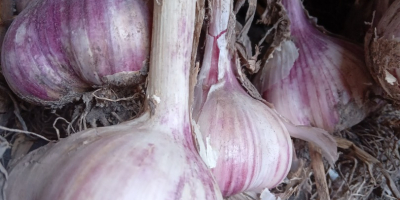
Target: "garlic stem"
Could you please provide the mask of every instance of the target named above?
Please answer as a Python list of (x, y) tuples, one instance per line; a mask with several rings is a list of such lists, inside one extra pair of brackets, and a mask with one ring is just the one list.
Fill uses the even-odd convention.
[[(189, 126), (188, 104), (189, 94), (189, 79), (190, 63), (192, 47), (193, 31), (195, 15), (195, 1), (191, 0), (183, 6), (178, 7), (179, 1), (167, 1), (165, 0), (156, 2), (154, 8), (154, 15), (153, 34), (152, 41), (151, 56), (150, 60), (151, 68), (149, 75), (149, 81), (147, 91), (147, 100), (148, 104), (154, 104), (155, 108), (155, 112), (152, 118), (154, 122), (161, 123), (172, 130), (184, 128), (187, 129)], [(178, 27), (171, 25), (171, 22), (177, 22)], [(187, 138), (191, 138), (191, 133), (187, 131)]]
[[(232, 3), (230, 0), (215, 0), (210, 2), (213, 9), (212, 12), (212, 19), (210, 23), (206, 37), (206, 48), (202, 65), (201, 70), (198, 76), (198, 83), (195, 90), (194, 110), (200, 110), (205, 102), (211, 86), (221, 81), (227, 81), (231, 82), (235, 78), (231, 67), (232, 57), (228, 49), (228, 27), (229, 19)], [(195, 112), (194, 118), (195, 120), (199, 119)]]

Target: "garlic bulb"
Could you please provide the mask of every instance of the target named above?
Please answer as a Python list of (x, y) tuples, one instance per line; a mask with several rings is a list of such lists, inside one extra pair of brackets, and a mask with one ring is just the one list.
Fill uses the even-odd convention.
[[(11, 170), (5, 192), (8, 200), (34, 199), (47, 200), (86, 200), (90, 199), (103, 200), (117, 199), (122, 200), (141, 200), (145, 199), (158, 200), (222, 200), (222, 196), (216, 183), (211, 173), (198, 154), (194, 145), (189, 116), (189, 74), (193, 39), (195, 18), (195, 0), (175, 1), (163, 1), (161, 5), (154, 1), (154, 25), (152, 41), (151, 62), (147, 92), (149, 96), (146, 102), (148, 110), (139, 118), (119, 125), (92, 129), (77, 133), (55, 144), (51, 144), (32, 152), (25, 157)], [(174, 86), (174, 91), (169, 89)]]
[(295, 124), (300, 125), (308, 125), (325, 129), (330, 133), (345, 129), (358, 123), (366, 117), (370, 112), (376, 108), (377, 104), (370, 96), (376, 88), (372, 79), (365, 67), (362, 48), (343, 40), (329, 36), (319, 31), (304, 11), (300, 0), (281, 0), (289, 15), (292, 40), (283, 42), (280, 50), (275, 51), (272, 59), (252, 81), (265, 99), (273, 104), (278, 112)]
[(240, 84), (235, 76), (234, 72), (236, 65), (237, 56), (232, 50), (228, 49), (229, 33), (228, 27), (230, 12), (232, 12), (232, 2), (228, 0), (215, 0), (211, 2), (212, 12), (212, 19), (210, 23), (206, 40), (206, 48), (202, 66), (195, 89), (195, 96), (193, 117), (197, 124), (202, 137), (200, 138), (204, 145), (200, 147), (200, 154), (211, 169), (225, 198), (245, 191), (261, 192), (264, 188), (272, 188), (281, 182), (286, 176), (290, 168), (292, 155), (292, 143), (288, 131), (274, 111), (260, 101), (253, 99)]
[(400, 53), (400, 15), (398, 11), (400, 7), (400, 0), (396, 0), (391, 4), (377, 24), (374, 24), (366, 35), (365, 39), (366, 63), (371, 73), (374, 78), (384, 90), (387, 98), (392, 99), (396, 101), (400, 101), (400, 63), (399, 59)]
[(151, 1), (143, 0), (114, 1), (102, 0), (35, 0), (15, 18), (6, 35), (2, 49), (2, 71), (11, 89), (21, 98), (33, 103), (47, 105), (60, 105), (71, 101), (82, 93), (96, 87), (112, 84), (116, 85), (134, 83), (142, 81), (140, 70), (147, 72), (146, 63), (149, 54), (150, 44), (151, 11), (152, 7)]
[(211, 86), (207, 95), (207, 99), (200, 111), (196, 110), (193, 113), (198, 116), (197, 122), (201, 133), (206, 144), (206, 151), (213, 154), (206, 157), (212, 156), (215, 160), (209, 163), (224, 196), (228, 196), (245, 191), (260, 191), (265, 188), (272, 188), (281, 182), (286, 176), (290, 168), (292, 155), (292, 146), (290, 137), (287, 130), (278, 117), (272, 110), (261, 102), (249, 96), (235, 78), (232, 72), (227, 70), (225, 76), (215, 84)]

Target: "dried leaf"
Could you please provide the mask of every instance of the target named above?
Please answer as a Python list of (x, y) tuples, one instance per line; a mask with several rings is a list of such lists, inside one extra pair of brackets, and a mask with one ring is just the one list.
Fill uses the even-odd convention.
[(326, 179), (324, 166), (322, 158), (320, 151), (320, 149), (313, 144), (309, 142), (309, 150), (311, 158), (311, 164), (314, 174), (315, 181), (319, 198), (322, 199), (330, 200), (329, 190), (328, 187)]
[[(8, 173), (4, 166), (0, 163), (0, 174), (1, 172), (2, 176), (0, 176), (0, 183), (1, 187), (0, 189), (2, 194), (1, 197), (2, 200), (5, 200), (5, 194), (4, 189), (6, 185), (8, 178)], [(0, 159), (2, 159), (4, 154), (6, 150), (10, 148), (10, 145), (6, 139), (0, 136)]]
[(352, 153), (354, 153), (356, 157), (368, 165), (369, 170), (371, 173), (372, 169), (373, 165), (374, 165), (379, 169), (386, 179), (386, 182), (388, 186), (391, 190), (395, 197), (400, 199), (400, 193), (394, 182), (387, 171), (383, 166), (381, 162), (363, 150), (358, 147), (350, 141), (347, 140), (343, 138), (335, 137), (337, 143), (339, 148), (348, 149), (352, 151)]

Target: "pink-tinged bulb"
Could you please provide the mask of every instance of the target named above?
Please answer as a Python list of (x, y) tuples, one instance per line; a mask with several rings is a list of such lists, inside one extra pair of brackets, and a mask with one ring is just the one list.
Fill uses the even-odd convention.
[[(30, 199), (51, 200), (108, 200), (112, 199), (125, 200), (141, 200), (145, 199), (160, 200), (184, 200), (191, 199), (202, 200), (206, 199), (215, 200), (222, 200), (222, 196), (210, 172), (204, 164), (191, 143), (174, 140), (166, 127), (161, 131), (162, 127), (153, 123), (150, 127), (125, 125), (116, 126), (94, 129), (75, 134), (54, 144), (50, 144), (35, 151), (26, 156), (11, 170), (5, 191), (7, 199), (12, 200)], [(179, 135), (184, 134), (177, 130), (174, 134)]]
[(272, 188), (281, 182), (286, 176), (290, 168), (292, 156), (292, 143), (288, 132), (278, 117), (271, 109), (261, 102), (252, 98), (247, 94), (239, 83), (235, 81), (236, 82), (222, 81), (212, 86), (211, 87), (203, 107), (199, 112), (197, 122), (204, 141), (205, 141), (207, 150), (212, 152), (212, 155), (215, 160), (215, 166), (211, 168), (214, 175), (224, 196), (226, 197), (246, 191), (255, 191), (259, 192), (266, 188)]
[(151, 15), (152, 5), (151, 1), (141, 0), (116, 1), (104, 0), (36, 0), (29, 3), (27, 8), (22, 11), (13, 22), (6, 35), (2, 48), (2, 71), (12, 90), (23, 99), (34, 103), (46, 105), (56, 105), (71, 101), (82, 93), (96, 87), (104, 85), (111, 76), (126, 76), (130, 74), (134, 77), (145, 65), (149, 56), (151, 28)]
[[(290, 19), (291, 37), (292, 41), (285, 41), (279, 50), (275, 51), (273, 57), (255, 78), (253, 82), (262, 95), (264, 99), (273, 104), (278, 112), (296, 125), (304, 125), (322, 128), (331, 133), (350, 127), (360, 122), (372, 111), (377, 107), (378, 103), (371, 98), (376, 89), (373, 81), (365, 66), (362, 48), (356, 45), (340, 39), (329, 36), (319, 31), (303, 10), (300, 0), (282, 0), (283, 4), (287, 10)], [(270, 78), (274, 77), (272, 82)]]
[(292, 156), (292, 142), (285, 126), (273, 110), (260, 101), (252, 98), (239, 83), (234, 73), (236, 64), (234, 52), (228, 51), (226, 44), (226, 30), (215, 36), (207, 35), (206, 50), (198, 82), (195, 88), (195, 97), (193, 109), (193, 117), (198, 126), (201, 136), (199, 153), (211, 169), (221, 190), (224, 197), (228, 197), (242, 192), (251, 191), (260, 192), (266, 188), (272, 188), (281, 182), (286, 176), (290, 168)]
[(237, 64), (236, 52), (229, 48), (228, 42), (231, 41), (229, 37), (228, 20), (233, 7), (231, 0), (220, 0), (212, 2), (213, 19), (210, 23), (206, 38), (205, 54), (194, 93), (193, 118), (198, 126), (199, 153), (212, 171), (218, 184), (223, 196), (227, 197), (244, 192), (260, 192), (266, 188), (272, 188), (281, 182), (286, 176), (290, 168), (292, 157), (292, 142), (288, 131), (281, 120), (274, 111), (262, 102), (251, 97), (241, 85), (235, 75)]

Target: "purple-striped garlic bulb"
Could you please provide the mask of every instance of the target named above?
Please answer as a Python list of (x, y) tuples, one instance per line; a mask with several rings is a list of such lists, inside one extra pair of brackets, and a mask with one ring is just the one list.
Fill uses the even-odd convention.
[(365, 66), (363, 49), (355, 44), (328, 35), (318, 30), (313, 21), (304, 10), (300, 0), (282, 0), (291, 21), (290, 27), (292, 40), (287, 40), (282, 43), (279, 49), (274, 52), (273, 57), (262, 70), (258, 73), (253, 82), (265, 100), (273, 104), (278, 112), (296, 125), (304, 125), (322, 128), (331, 133), (353, 126), (361, 121), (380, 104), (372, 98), (374, 92), (379, 92)]
[(229, 16), (232, 11), (232, 2), (228, 0), (214, 0), (211, 5), (212, 9), (212, 20), (209, 26), (206, 41), (205, 54), (201, 70), (198, 77), (198, 82), (195, 88), (195, 95), (193, 117), (198, 126), (201, 141), (199, 151), (201, 155), (211, 169), (218, 183), (224, 197), (226, 197), (247, 191), (261, 192), (264, 188), (272, 188), (281, 182), (286, 176), (291, 166), (292, 154), (292, 143), (288, 131), (277, 114), (262, 102), (251, 97), (240, 84), (235, 75), (237, 57), (235, 52), (228, 48), (229, 35), (228, 31)]
[(35, 0), (15, 18), (6, 35), (2, 48), (1, 62), (2, 72), (12, 90), (21, 98), (33, 103), (45, 105), (61, 105), (74, 99), (84, 92), (89, 91), (94, 87), (101, 87), (109, 84), (118, 86), (123, 85), (131, 85), (143, 81), (142, 73), (147, 73), (147, 63), (150, 47), (152, 1), (146, 0), (118, 0), (114, 1), (104, 0)]

